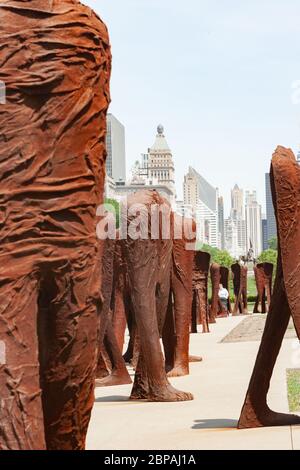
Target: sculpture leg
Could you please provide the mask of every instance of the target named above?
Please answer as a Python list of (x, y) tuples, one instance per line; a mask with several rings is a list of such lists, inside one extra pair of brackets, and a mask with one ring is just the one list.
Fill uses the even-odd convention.
[(198, 318), (199, 306), (197, 290), (195, 288), (193, 291), (192, 307), (191, 316), (191, 333), (195, 334), (196, 333), (197, 333)]
[(116, 289), (114, 296), (114, 301), (113, 316), (112, 320), (114, 332), (120, 351), (123, 352), (124, 341), (126, 328), (126, 317), (124, 299), (124, 293), (119, 290), (121, 289)]
[(163, 342), (165, 358), (165, 367), (167, 372), (174, 368), (175, 349), (176, 345), (175, 326), (173, 306), (173, 297), (172, 292), (170, 292), (166, 318), (165, 321), (162, 334), (162, 338)]
[(1, 256), (0, 295), (0, 391), (1, 408), (0, 431), (0, 450), (45, 450), (44, 427), (39, 373), (37, 315), (38, 281), (35, 274), (30, 269), (25, 273), (20, 275), (19, 268), (14, 266), (18, 271), (4, 274), (3, 267), (15, 265), (12, 260), (5, 260)]
[(271, 303), (270, 310), (266, 319), (266, 324), (253, 372), (239, 421), (238, 425), (239, 429), (266, 426), (274, 426), (296, 424), (300, 424), (300, 417), (288, 414), (277, 413), (270, 410), (267, 404), (267, 395), (274, 366), (281, 347), (282, 341), (288, 325), (291, 313), (287, 299), (283, 278), (280, 253), (279, 252), (278, 261), (277, 274), (275, 282), (274, 291)]
[(48, 450), (83, 450), (92, 407), (94, 402), (94, 385), (99, 343), (99, 306), (100, 277), (96, 270), (94, 249), (89, 252), (85, 252), (73, 262), (63, 261), (55, 266), (43, 267), (43, 280), (40, 291), (48, 294), (43, 300), (43, 306), (47, 300), (49, 306), (47, 316), (41, 320), (46, 326), (46, 334), (40, 338), (40, 343), (43, 353), (43, 359), (41, 363), (41, 381), (44, 415), (46, 441)]
[(115, 335), (111, 319), (111, 317), (108, 322), (106, 333), (104, 341), (104, 345), (109, 356), (112, 366), (112, 370), (110, 375), (104, 378), (96, 380), (96, 386), (99, 387), (111, 386), (128, 384), (132, 383), (130, 376), (128, 372)]
[[(140, 352), (131, 399), (146, 398), (151, 401), (178, 401), (191, 400), (193, 395), (174, 389), (168, 382), (165, 371), (165, 363), (160, 344), (160, 335), (159, 326), (163, 326), (166, 312), (156, 312), (156, 300), (157, 276), (161, 268), (158, 259), (159, 255), (154, 245), (152, 240), (143, 240), (143, 257), (141, 257), (141, 253), (137, 248), (136, 243), (131, 241), (127, 243), (128, 270), (135, 316), (138, 332), (140, 339)], [(163, 284), (161, 281), (162, 295), (160, 300), (161, 308), (167, 309), (169, 290), (162, 288)], [(163, 322), (161, 316), (164, 315)]]
[(174, 368), (168, 372), (168, 377), (175, 377), (187, 375), (189, 374), (189, 359), (190, 315), (192, 304), (192, 285), (188, 291), (187, 288), (179, 277), (173, 275), (172, 282), (172, 287), (174, 298), (174, 311), (176, 334), (176, 341), (174, 361)]

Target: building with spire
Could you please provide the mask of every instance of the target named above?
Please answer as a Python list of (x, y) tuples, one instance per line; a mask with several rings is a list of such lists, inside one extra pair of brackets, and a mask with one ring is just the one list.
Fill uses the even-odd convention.
[(245, 207), (246, 219), (246, 232), (247, 250), (252, 249), (254, 253), (254, 257), (257, 258), (261, 254), (262, 250), (262, 214), (261, 207), (257, 200), (257, 196), (256, 191), (251, 192), (247, 190), (246, 195), (246, 203)]
[(168, 199), (174, 210), (176, 206), (175, 171), (172, 152), (167, 142), (164, 132), (164, 127), (160, 124), (157, 128), (157, 132), (153, 146), (148, 148), (148, 152), (142, 155), (141, 160), (136, 161), (131, 171), (131, 177), (127, 183), (116, 183), (113, 192), (111, 191), (111, 197), (115, 197), (116, 199), (120, 199), (133, 192), (144, 189), (155, 189), (164, 197)]

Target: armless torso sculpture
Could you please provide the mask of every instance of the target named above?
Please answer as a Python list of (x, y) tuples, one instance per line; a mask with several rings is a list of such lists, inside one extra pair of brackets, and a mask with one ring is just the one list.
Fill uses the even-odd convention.
[(0, 267), (0, 340), (4, 342), (6, 351), (5, 364), (0, 365), (0, 449), (83, 449), (92, 406), (98, 339), (98, 308), (101, 277), (100, 251), (96, 238), (96, 208), (102, 201), (105, 155), (106, 112), (109, 102), (110, 50), (106, 27), (92, 11), (75, 0), (2, 0), (0, 6), (0, 79), (6, 84), (7, 102), (0, 106)]

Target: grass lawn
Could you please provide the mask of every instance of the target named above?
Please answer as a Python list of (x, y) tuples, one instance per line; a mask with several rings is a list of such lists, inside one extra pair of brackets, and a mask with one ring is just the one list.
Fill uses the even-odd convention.
[(288, 396), (289, 408), (290, 412), (299, 412), (300, 410), (300, 369), (287, 369), (287, 382)]

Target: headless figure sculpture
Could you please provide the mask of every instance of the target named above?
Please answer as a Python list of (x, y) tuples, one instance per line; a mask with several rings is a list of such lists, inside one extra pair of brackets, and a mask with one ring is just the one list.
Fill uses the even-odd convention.
[(208, 293), (208, 278), (210, 263), (210, 254), (205, 252), (199, 251), (195, 251), (194, 255), (193, 270), (193, 293), (192, 316), (192, 320), (191, 333), (197, 333), (197, 325), (202, 323), (202, 333), (209, 333), (209, 316)]
[[(140, 348), (134, 383), (130, 399), (147, 399), (151, 401), (181, 401), (193, 399), (190, 393), (178, 391), (168, 382), (165, 370), (165, 363), (160, 344), (160, 338), (165, 320), (169, 301), (172, 260), (173, 241), (170, 237), (165, 240), (162, 235), (162, 224), (159, 223), (158, 239), (152, 239), (150, 235), (152, 231), (151, 207), (155, 206), (160, 208), (167, 207), (169, 212), (171, 211), (168, 203), (155, 191), (140, 191), (128, 197), (127, 204), (129, 213), (138, 203), (143, 221), (148, 220), (145, 228), (149, 238), (145, 239), (129, 236), (122, 242), (124, 253), (128, 268), (128, 279), (138, 335), (140, 339)], [(134, 216), (129, 215), (122, 222), (132, 234), (139, 225)]]
[(233, 310), (232, 314), (235, 316), (241, 314), (248, 314), (247, 301), (247, 274), (248, 270), (247, 266), (243, 266), (238, 263), (234, 263), (231, 267), (233, 277), (233, 281), (235, 301)]
[(210, 309), (210, 316), (209, 314), (210, 323), (216, 323), (216, 318), (218, 314), (219, 310), (219, 299), (218, 295), (220, 282), (221, 280), (220, 265), (214, 262), (211, 266), (210, 270), (212, 289), (212, 293)]
[(254, 268), (256, 284), (258, 294), (254, 308), (253, 313), (268, 313), (271, 300), (272, 291), (273, 263), (268, 263), (264, 262), (266, 263), (261, 263), (257, 264)]
[(275, 212), (277, 221), (278, 239), (278, 262), (273, 294), (261, 343), (238, 425), (239, 428), (248, 428), (264, 426), (274, 426), (300, 424), (300, 417), (295, 415), (277, 413), (269, 409), (267, 402), (267, 395), (274, 366), (291, 316), (299, 339), (300, 337), (300, 304), (299, 300), (300, 284), (299, 266), (300, 248), (299, 232), (300, 228), (300, 169), (292, 151), (279, 146), (273, 156), (271, 168), (271, 185)]
[[(230, 292), (229, 280), (230, 276), (229, 270), (227, 267), (223, 266), (220, 267), (221, 283), (225, 289), (229, 292)], [(227, 317), (229, 313), (232, 313), (230, 295), (229, 295), (227, 303), (227, 312), (225, 312), (225, 314)], [(221, 310), (223, 310), (223, 306), (221, 305), (220, 304)]]
[(101, 270), (101, 251), (96, 235), (96, 208), (102, 202), (105, 171), (105, 156), (106, 113), (109, 102), (109, 84), (111, 60), (108, 33), (103, 23), (90, 9), (73, 0), (2, 0), (0, 6), (1, 21), (0, 78), (6, 84), (7, 102), (0, 105), (1, 145), (0, 150), (0, 340), (5, 346), (6, 357), (0, 367), (0, 449), (27, 450), (79, 450), (84, 449), (86, 433), (94, 400), (94, 384), (98, 343)]

